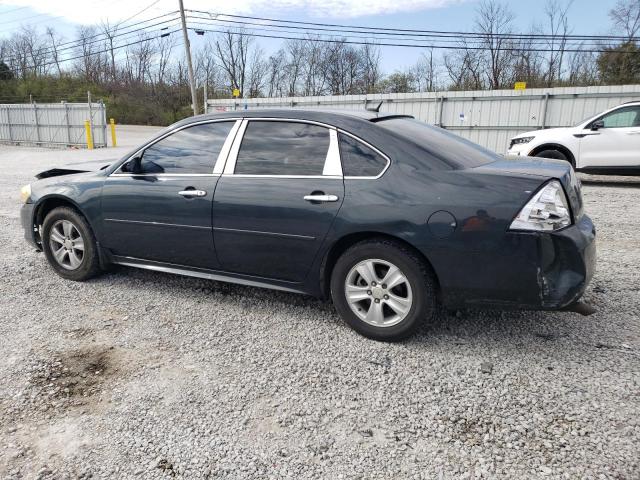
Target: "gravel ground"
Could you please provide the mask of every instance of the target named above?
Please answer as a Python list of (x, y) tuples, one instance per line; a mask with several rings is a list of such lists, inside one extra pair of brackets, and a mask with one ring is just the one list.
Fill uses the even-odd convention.
[[(332, 479), (597, 478), (640, 479), (640, 233), (640, 185), (600, 179), (583, 187), (586, 204), (599, 229), (597, 273), (585, 297), (598, 311), (588, 318), (574, 313), (510, 313), (465, 311), (442, 316), (407, 343), (389, 345), (364, 339), (345, 326), (330, 305), (302, 296), (124, 268), (117, 269), (85, 284), (63, 281), (49, 269), (43, 256), (25, 246), (18, 217), (18, 191), (35, 173), (60, 160), (81, 161), (89, 152), (0, 147), (0, 265), (0, 478), (328, 478)], [(118, 157), (126, 147), (91, 152), (94, 158)], [(124, 129), (133, 144), (152, 130)]]

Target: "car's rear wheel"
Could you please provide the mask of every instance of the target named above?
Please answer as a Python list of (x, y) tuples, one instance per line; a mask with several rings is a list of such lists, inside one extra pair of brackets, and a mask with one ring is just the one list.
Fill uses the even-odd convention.
[(64, 278), (76, 281), (86, 280), (96, 275), (100, 270), (96, 241), (90, 227), (82, 215), (69, 207), (58, 207), (49, 212), (45, 218), (42, 229), (42, 247), (48, 261), (57, 274)]
[(424, 321), (432, 318), (436, 310), (436, 290), (434, 277), (422, 259), (409, 249), (398, 243), (386, 240), (368, 240), (350, 247), (338, 260), (333, 270), (331, 280), (331, 293), (334, 304), (342, 318), (355, 330), (363, 335), (373, 339), (387, 341), (399, 341), (411, 336)]

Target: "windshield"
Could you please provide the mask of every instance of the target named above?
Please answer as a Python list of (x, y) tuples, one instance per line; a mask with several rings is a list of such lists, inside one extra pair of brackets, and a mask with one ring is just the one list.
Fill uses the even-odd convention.
[(501, 158), (491, 151), (459, 136), (437, 127), (432, 126), (418, 120), (406, 118), (395, 118), (377, 122), (378, 125), (421, 147), (455, 167), (460, 168), (470, 168), (479, 166), (499, 160)]

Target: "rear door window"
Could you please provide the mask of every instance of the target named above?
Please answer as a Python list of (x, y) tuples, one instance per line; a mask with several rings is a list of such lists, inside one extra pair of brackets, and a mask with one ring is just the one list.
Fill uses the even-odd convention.
[(322, 175), (330, 144), (330, 134), (328, 128), (312, 124), (294, 122), (274, 121), (255, 121), (248, 122), (235, 164), (235, 174), (259, 175), (285, 175), (318, 176)]
[(141, 160), (141, 173), (146, 174), (212, 174), (216, 160), (235, 121), (228, 122), (219, 122), (196, 125), (183, 129), (170, 135), (150, 146), (143, 152)]
[(360, 177), (377, 177), (383, 172), (388, 162), (381, 154), (351, 136), (340, 133), (339, 137), (342, 166), (344, 176)]

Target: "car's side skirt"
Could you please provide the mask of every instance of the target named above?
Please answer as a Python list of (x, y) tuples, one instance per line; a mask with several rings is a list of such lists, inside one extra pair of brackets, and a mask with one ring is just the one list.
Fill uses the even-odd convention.
[(132, 257), (118, 256), (112, 255), (110, 261), (114, 264), (156, 271), (200, 278), (255, 287), (271, 289), (295, 293), (308, 294), (304, 289), (302, 284), (298, 283), (275, 280), (236, 274), (231, 273), (186, 267), (179, 265), (165, 263), (146, 260)]
[(576, 169), (577, 172), (596, 175), (605, 175), (628, 176), (633, 176), (640, 175), (640, 165), (636, 166), (617, 166), (595, 167), (585, 167)]

